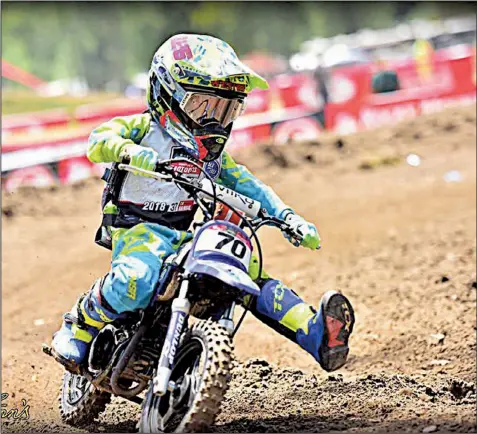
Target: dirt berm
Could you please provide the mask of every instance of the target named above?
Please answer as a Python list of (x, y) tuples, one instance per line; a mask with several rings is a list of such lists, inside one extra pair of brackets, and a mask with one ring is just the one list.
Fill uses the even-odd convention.
[[(355, 307), (357, 318), (348, 365), (331, 375), (322, 371), (310, 356), (249, 315), (236, 339), (237, 366), (229, 393), (213, 430), (219, 432), (368, 431), (475, 431), (476, 229), (476, 125), (475, 106), (425, 116), (388, 128), (342, 137), (325, 135), (306, 145), (290, 144), (279, 148), (266, 146), (253, 147), (237, 156), (301, 214), (318, 225), (324, 244), (318, 253), (292, 247), (278, 232), (268, 228), (262, 232), (267, 269), (316, 306), (323, 291), (337, 287), (348, 295)], [(25, 189), (14, 194), (3, 194), (2, 330), (2, 392), (11, 394), (3, 403), (21, 408), (21, 399), (26, 399), (30, 408), (30, 421), (4, 421), (3, 431), (72, 431), (58, 420), (57, 397), (62, 369), (40, 352), (41, 342), (48, 342), (59, 325), (62, 314), (71, 307), (76, 297), (109, 268), (109, 252), (93, 244), (93, 236), (100, 219), (99, 199), (102, 183), (93, 179), (83, 184), (50, 190)], [(133, 431), (138, 413), (137, 408), (117, 398), (90, 430), (110, 432)], [(409, 152), (420, 156), (420, 166), (411, 166), (405, 161)]]

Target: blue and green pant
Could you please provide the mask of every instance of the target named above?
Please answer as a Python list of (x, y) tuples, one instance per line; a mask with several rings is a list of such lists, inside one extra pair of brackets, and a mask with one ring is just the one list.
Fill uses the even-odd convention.
[[(101, 290), (101, 295), (112, 310), (119, 314), (147, 307), (156, 290), (163, 262), (169, 255), (177, 251), (183, 243), (191, 239), (191, 233), (171, 229), (161, 225), (152, 223), (141, 223), (129, 229), (123, 228), (111, 228), (113, 245), (111, 269), (105, 278)], [(298, 344), (318, 360), (318, 351), (323, 335), (324, 326), (321, 314), (305, 302), (293, 291), (277, 280), (271, 278), (264, 272), (258, 277), (257, 259), (253, 258), (250, 265), (249, 274), (261, 287), (260, 296), (244, 301), (256, 317), (280, 333)]]

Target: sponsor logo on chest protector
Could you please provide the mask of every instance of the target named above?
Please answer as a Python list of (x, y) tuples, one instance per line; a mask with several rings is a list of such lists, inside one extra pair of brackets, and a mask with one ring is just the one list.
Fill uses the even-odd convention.
[[(182, 147), (173, 147), (171, 153), (171, 159), (185, 159), (193, 162), (204, 169), (204, 170), (212, 179), (216, 179), (220, 172), (220, 164), (218, 160), (211, 161), (205, 164), (192, 158)], [(171, 164), (175, 171), (192, 177), (199, 177), (201, 172), (199, 168), (193, 164), (190, 164), (184, 161), (179, 161)]]
[(204, 169), (208, 175), (214, 179), (216, 179), (218, 176), (220, 172), (220, 165), (218, 160), (214, 160), (209, 162), (205, 164)]

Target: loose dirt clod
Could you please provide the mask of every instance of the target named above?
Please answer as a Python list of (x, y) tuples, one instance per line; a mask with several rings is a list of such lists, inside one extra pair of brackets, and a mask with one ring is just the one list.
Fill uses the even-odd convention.
[(446, 336), (444, 335), (446, 334), (438, 333), (437, 334), (433, 334), (429, 336), (430, 344), (433, 345), (439, 345), (443, 344)]
[(451, 394), (457, 399), (461, 399), (475, 395), (475, 385), (471, 383), (468, 383), (462, 380), (454, 379), (451, 384), (450, 389)]

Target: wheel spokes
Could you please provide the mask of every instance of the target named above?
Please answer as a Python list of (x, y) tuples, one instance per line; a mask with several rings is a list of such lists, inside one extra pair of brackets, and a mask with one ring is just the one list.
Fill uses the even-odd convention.
[(84, 396), (88, 383), (87, 379), (79, 375), (71, 374), (71, 378), (69, 384), (68, 397), (71, 404), (75, 404)]

